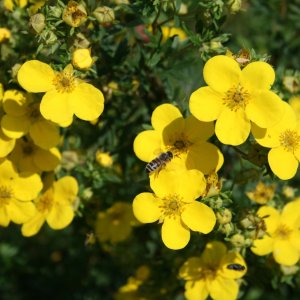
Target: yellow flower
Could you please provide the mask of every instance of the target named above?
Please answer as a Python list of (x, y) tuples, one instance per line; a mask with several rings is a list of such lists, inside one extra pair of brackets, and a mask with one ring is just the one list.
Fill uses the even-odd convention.
[(193, 115), (200, 120), (205, 122), (216, 120), (215, 132), (219, 140), (224, 144), (239, 145), (246, 141), (249, 135), (251, 126), (254, 123), (263, 128), (268, 128), (279, 122), (282, 117), (283, 107), (283, 101), (274, 93), (269, 90), (275, 79), (275, 73), (273, 69), (269, 64), (259, 61), (251, 63), (241, 70), (239, 64), (233, 59), (224, 55), (219, 55), (208, 60), (204, 67), (203, 73), (205, 81), (209, 86), (199, 88), (191, 95), (190, 102), (190, 110)]
[(1, 128), (0, 129), (0, 158), (4, 158), (5, 157), (14, 149), (15, 145), (15, 139), (8, 138), (3, 132)]
[(35, 211), (35, 207), (31, 201), (38, 195), (42, 188), (42, 183), (39, 176), (35, 174), (26, 177), (18, 174), (15, 170), (11, 162), (5, 159), (0, 165), (0, 226), (8, 226), (10, 221), (19, 224), (26, 222), (30, 218), (34, 215)]
[(16, 6), (21, 8), (25, 7), (28, 3), (28, 0), (4, 0), (3, 3), (4, 7), (8, 10), (13, 11), (15, 7)]
[(269, 186), (265, 185), (263, 182), (259, 182), (256, 187), (254, 191), (248, 192), (246, 193), (249, 198), (259, 204), (266, 204), (268, 201), (272, 200), (275, 192), (275, 186), (274, 184)]
[(75, 199), (78, 192), (78, 184), (75, 178), (70, 176), (65, 176), (52, 184), (44, 193), (35, 200), (35, 204), (36, 210), (35, 214), (28, 221), (24, 223), (21, 229), (23, 236), (31, 236), (36, 234), (40, 229), (44, 223), (46, 221), (50, 227), (55, 230), (63, 229), (69, 225), (72, 221), (74, 217), (73, 203)]
[(118, 292), (114, 295), (114, 299), (117, 300), (139, 300), (144, 299), (146, 300), (146, 298), (141, 298), (138, 293), (139, 288), (148, 278), (150, 274), (150, 270), (148, 266), (144, 265), (142, 265), (136, 270), (135, 275), (128, 278), (127, 283), (119, 288)]
[(177, 108), (170, 104), (164, 104), (157, 107), (153, 112), (151, 122), (154, 129), (141, 132), (134, 140), (134, 151), (138, 158), (145, 162), (149, 162), (158, 156), (161, 152), (171, 151), (174, 157), (168, 165), (172, 169), (173, 162), (180, 162), (185, 165), (187, 169), (197, 169), (206, 174), (219, 170), (223, 163), (223, 156), (219, 149), (214, 145), (205, 141), (214, 133), (212, 122), (202, 122), (191, 116), (185, 119)]
[(113, 163), (113, 160), (110, 154), (109, 153), (105, 153), (99, 150), (96, 153), (96, 160), (101, 166), (106, 167), (111, 167)]
[(72, 58), (72, 62), (73, 66), (79, 69), (89, 69), (93, 64), (93, 60), (91, 56), (91, 49), (76, 49), (73, 53)]
[(187, 34), (180, 28), (164, 26), (161, 27), (162, 33), (162, 37), (163, 35), (162, 42), (168, 41), (167, 40), (170, 38), (176, 36), (178, 36), (179, 41), (183, 41), (187, 38)]
[(1, 121), (1, 126), (4, 134), (10, 138), (19, 138), (28, 133), (33, 140), (35, 144), (42, 148), (47, 149), (54, 147), (59, 143), (60, 139), (59, 130), (57, 126), (41, 116), (39, 108), (39, 103), (33, 102), (32, 98), (29, 94), (16, 90), (8, 90), (4, 92), (3, 104), (3, 108), (6, 114), (3, 117)]
[(281, 213), (273, 207), (263, 206), (258, 210), (257, 215), (264, 220), (266, 233), (263, 238), (254, 240), (253, 245), (251, 248), (252, 252), (261, 256), (266, 255), (273, 252), (274, 259), (277, 263), (290, 266), (296, 264), (300, 257), (300, 234), (299, 230), (300, 226), (300, 199), (295, 200), (285, 205)]
[[(239, 285), (236, 279), (243, 277), (247, 271), (246, 263), (240, 254), (236, 252), (229, 252), (224, 244), (218, 241), (214, 241), (207, 244), (204, 251), (200, 257), (192, 257), (187, 260), (181, 268), (179, 273), (180, 277), (186, 281), (185, 288), (185, 296), (187, 300), (204, 300), (209, 296), (215, 300), (233, 300), (237, 298), (239, 289)], [(240, 270), (234, 270), (227, 266), (235, 264), (243, 268)]]
[(297, 119), (300, 119), (300, 97), (298, 96), (293, 96), (295, 97), (291, 97), (289, 101), (290, 106), (291, 106), (295, 113), (297, 117)]
[(5, 42), (3, 41), (9, 40), (11, 36), (11, 32), (6, 28), (0, 28), (0, 43)]
[(41, 113), (45, 119), (55, 122), (62, 126), (67, 126), (71, 124), (73, 119), (73, 113), (80, 119), (90, 121), (99, 117), (103, 110), (104, 106), (104, 100), (103, 95), (100, 90), (91, 85), (80, 80), (73, 76), (73, 69), (71, 65), (69, 65), (61, 72), (56, 72), (48, 65), (37, 60), (31, 60), (23, 64), (19, 70), (18, 75), (18, 81), (23, 88), (29, 92), (36, 93), (46, 92), (40, 104), (40, 109)]
[(81, 4), (80, 4), (75, 1), (69, 1), (65, 9), (64, 8), (62, 19), (63, 17), (64, 22), (73, 27), (78, 27), (84, 23), (86, 21), (87, 17), (87, 13), (85, 7)]
[(295, 176), (298, 166), (300, 158), (300, 120), (297, 121), (296, 116), (289, 104), (284, 103), (285, 107), (283, 114), (282, 120), (272, 127), (267, 129), (261, 128), (254, 124), (252, 127), (252, 133), (259, 144), (265, 147), (272, 148), (268, 154), (268, 162), (273, 173), (283, 180), (289, 179)]
[(97, 239), (101, 242), (110, 241), (111, 243), (115, 243), (123, 241), (127, 239), (130, 235), (132, 230), (132, 226), (135, 220), (132, 211), (132, 206), (128, 203), (121, 202), (117, 202), (105, 212), (100, 212), (98, 215), (95, 226), (95, 232)]
[(24, 172), (39, 173), (43, 171), (52, 171), (57, 167), (61, 160), (61, 155), (58, 149), (54, 147), (47, 150), (41, 148), (35, 145), (32, 141), (28, 140), (19, 139), (16, 143), (14, 150), (10, 154), (9, 158), (20, 172)]
[(137, 219), (142, 223), (150, 223), (158, 221), (162, 223), (162, 240), (167, 247), (174, 250), (184, 248), (188, 243), (190, 239), (190, 229), (194, 231), (206, 234), (212, 231), (216, 221), (215, 214), (211, 208), (204, 204), (195, 200), (202, 194), (205, 189), (205, 179), (202, 173), (197, 170), (188, 170), (184, 171), (180, 170), (178, 173), (170, 171), (161, 173), (159, 177), (151, 177), (149, 182), (154, 193), (142, 193), (136, 196), (133, 202), (133, 212)]

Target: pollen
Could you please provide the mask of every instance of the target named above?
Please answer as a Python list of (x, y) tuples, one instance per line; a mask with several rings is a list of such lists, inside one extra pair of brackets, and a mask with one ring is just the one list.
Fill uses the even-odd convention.
[(242, 109), (244, 110), (249, 102), (250, 95), (248, 91), (242, 86), (239, 84), (236, 86), (231, 87), (227, 92), (226, 92), (224, 97), (223, 98), (223, 104), (231, 110), (234, 111), (238, 111), (236, 110)]
[(74, 90), (76, 86), (76, 82), (75, 78), (69, 70), (64, 70), (64, 71), (57, 73), (53, 81), (53, 83), (58, 93), (70, 93)]
[(38, 211), (42, 213), (45, 212), (49, 211), (52, 207), (54, 203), (53, 196), (53, 194), (52, 190), (48, 190), (48, 191), (44, 193), (41, 197), (39, 197), (36, 203), (36, 207)]
[(170, 139), (168, 142), (167, 150), (172, 152), (175, 155), (179, 155), (183, 153), (187, 153), (189, 149), (189, 147), (193, 144), (189, 141), (188, 137), (182, 134), (181, 135), (174, 137), (170, 138)]
[(296, 131), (294, 130), (290, 130), (288, 129), (281, 133), (281, 134), (279, 137), (280, 144), (284, 147), (284, 149), (290, 152), (294, 152), (295, 151), (299, 148), (300, 144), (300, 137)]
[(291, 232), (292, 234), (292, 229), (285, 225), (286, 224), (281, 224), (281, 226), (280, 224), (274, 233), (274, 237), (279, 238), (277, 239), (285, 240), (289, 239)]
[(159, 207), (161, 210), (162, 214), (162, 218), (161, 222), (165, 217), (172, 217), (176, 218), (176, 217), (181, 215), (183, 211), (185, 205), (181, 197), (175, 194), (171, 195), (170, 195), (162, 199), (164, 201), (163, 202)]
[(0, 186), (0, 208), (8, 204), (9, 204), (10, 199), (13, 197), (13, 192), (11, 188), (6, 186)]

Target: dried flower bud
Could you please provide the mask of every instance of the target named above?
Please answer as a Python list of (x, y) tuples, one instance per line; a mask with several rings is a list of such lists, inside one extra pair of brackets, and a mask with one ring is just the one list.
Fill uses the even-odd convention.
[(63, 12), (63, 17), (64, 22), (73, 27), (78, 27), (84, 23), (86, 21), (87, 17), (87, 13), (85, 7), (81, 4), (78, 3), (74, 1), (69, 1), (67, 6), (66, 7)]
[(38, 34), (42, 32), (44, 30), (45, 26), (45, 16), (42, 14), (41, 13), (37, 13), (37, 14), (31, 16), (30, 19), (30, 26), (34, 31), (34, 32)]
[(115, 18), (114, 10), (112, 8), (105, 6), (101, 7), (99, 7), (94, 10), (93, 14), (96, 18), (99, 23), (104, 26), (108, 26), (112, 24), (114, 22)]
[(73, 66), (79, 69), (89, 69), (93, 64), (93, 60), (91, 56), (91, 50), (89, 49), (76, 49), (73, 53), (72, 58), (72, 62)]

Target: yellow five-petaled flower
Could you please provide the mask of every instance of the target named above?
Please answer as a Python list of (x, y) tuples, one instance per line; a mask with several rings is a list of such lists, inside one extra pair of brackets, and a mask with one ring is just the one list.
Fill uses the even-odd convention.
[(46, 119), (54, 122), (62, 126), (69, 126), (72, 122), (74, 113), (79, 118), (83, 120), (90, 121), (99, 117), (103, 110), (104, 106), (104, 98), (102, 92), (93, 86), (80, 80), (73, 75), (73, 69), (71, 65), (68, 65), (62, 72), (55, 72), (49, 65), (37, 60), (32, 60), (24, 63), (21, 67), (18, 73), (18, 81), (23, 88), (29, 92), (34, 93), (39, 93), (46, 92), (41, 101), (40, 106), (41, 115)]
[(199, 88), (191, 95), (190, 102), (190, 112), (197, 118), (202, 121), (212, 121), (216, 120), (215, 133), (219, 140), (224, 144), (239, 145), (246, 141), (249, 135), (252, 122), (263, 128), (269, 128), (281, 120), (283, 109), (283, 102), (270, 88), (274, 81), (275, 77), (275, 73), (273, 69), (269, 64), (259, 61), (248, 64), (242, 71), (239, 64), (232, 58), (223, 55), (219, 55), (208, 60), (204, 67), (203, 73), (204, 79), (208, 86)]

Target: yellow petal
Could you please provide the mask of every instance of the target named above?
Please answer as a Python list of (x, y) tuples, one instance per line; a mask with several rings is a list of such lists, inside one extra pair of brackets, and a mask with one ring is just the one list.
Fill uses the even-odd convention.
[(48, 91), (43, 97), (40, 105), (40, 109), (42, 116), (46, 119), (58, 124), (62, 123), (63, 124), (67, 123), (68, 124), (73, 117), (73, 110), (70, 104), (70, 102), (71, 98), (68, 96), (73, 94), (63, 93), (59, 93), (55, 90), (51, 90), (53, 91)]
[(288, 203), (285, 205), (281, 214), (281, 223), (285, 224), (289, 227), (298, 229), (300, 226), (300, 200), (295, 200), (297, 201), (292, 201)]
[(265, 128), (271, 127), (277, 123), (282, 119), (285, 109), (284, 102), (274, 93), (270, 91), (261, 91), (260, 93), (253, 95), (249, 103), (246, 107), (246, 113), (248, 118), (260, 127)]
[(30, 125), (30, 119), (25, 116), (15, 117), (8, 115), (4, 115), (2, 118), (1, 122), (1, 126), (4, 134), (8, 137), (16, 139), (21, 137), (27, 133), (29, 129)]
[(42, 214), (38, 212), (31, 218), (31, 219), (22, 225), (21, 231), (23, 236), (28, 237), (32, 236), (38, 233), (45, 221), (45, 216)]
[(190, 232), (181, 222), (180, 218), (167, 217), (166, 219), (165, 217), (162, 227), (162, 231), (161, 231), (163, 243), (170, 249), (176, 250), (184, 248), (188, 243), (190, 239)]
[(156, 221), (160, 218), (161, 214), (159, 207), (160, 200), (152, 193), (140, 193), (134, 198), (133, 203), (133, 212), (135, 216), (140, 222), (145, 223), (151, 223)]
[(266, 226), (266, 231), (271, 234), (278, 228), (280, 221), (280, 213), (275, 208), (268, 206), (261, 206), (257, 212), (257, 215), (261, 218), (262, 218)]
[(215, 280), (211, 281), (208, 288), (210, 294), (213, 299), (218, 300), (231, 300), (236, 299), (238, 294), (239, 288), (238, 284), (234, 279), (230, 279), (224, 278), (220, 276), (217, 276)]
[(282, 102), (283, 110), (282, 115), (282, 119), (278, 123), (271, 127), (266, 129), (260, 127), (253, 123), (252, 124), (252, 133), (259, 144), (265, 147), (269, 147), (271, 148), (278, 147), (280, 144), (279, 138), (281, 133), (286, 130), (289, 129), (294, 129), (297, 123), (295, 114), (288, 103), (284, 102)]
[(252, 90), (269, 90), (274, 82), (275, 78), (275, 74), (274, 70), (271, 65), (265, 62), (258, 61), (248, 64), (242, 71), (242, 80), (246, 87)]
[(212, 121), (217, 119), (224, 108), (222, 101), (223, 95), (215, 91), (210, 87), (202, 87), (197, 90), (193, 92), (190, 98), (189, 107), (192, 114), (199, 120), (207, 122)]
[(46, 219), (48, 224), (52, 229), (57, 230), (62, 229), (68, 226), (72, 221), (74, 217), (74, 212), (72, 207), (71, 204), (69, 204), (55, 203), (51, 210), (50, 211)]
[(213, 241), (206, 244), (205, 249), (201, 256), (203, 261), (204, 262), (206, 266), (212, 265), (215, 266), (219, 266), (224, 255), (226, 254), (227, 250), (226, 245), (221, 242), (217, 241)]
[(191, 146), (187, 156), (186, 165), (188, 169), (195, 169), (199, 170), (204, 174), (209, 174), (212, 172), (217, 172), (221, 167), (223, 165), (224, 159), (223, 155), (219, 149), (214, 145), (207, 142), (198, 142)]
[(11, 182), (11, 180), (16, 180), (14, 179), (18, 178), (18, 175), (11, 161), (7, 160), (5, 160), (0, 163), (0, 179), (2, 183), (7, 182)]
[(194, 281), (190, 281), (185, 284), (185, 294), (184, 294), (187, 300), (203, 300), (207, 299), (209, 293), (208, 290), (207, 285), (205, 281), (200, 279), (195, 282)]
[(233, 59), (229, 57), (222, 55), (217, 55), (208, 60), (205, 65), (203, 70), (204, 80), (210, 87), (216, 91), (221, 92), (225, 92), (230, 89), (233, 85), (237, 85), (239, 82), (241, 74), (242, 74), (238, 63)]
[(250, 130), (251, 125), (249, 120), (243, 110), (239, 110), (235, 112), (228, 109), (225, 109), (221, 114), (216, 123), (215, 131), (218, 138), (222, 143), (236, 146), (241, 144), (245, 142), (249, 136)]
[(268, 161), (271, 169), (273, 173), (279, 177), (280, 179), (285, 180), (289, 179), (295, 176), (298, 166), (298, 161), (295, 157), (293, 153), (286, 151), (281, 145), (280, 147), (271, 149), (268, 154)]
[[(220, 264), (221, 269), (220, 272), (222, 276), (227, 278), (236, 279), (243, 277), (247, 272), (247, 267), (246, 263), (241, 255), (237, 252), (229, 252), (224, 255)], [(244, 270), (239, 270), (229, 269), (228, 266), (232, 264), (238, 264), (244, 267)]]
[(7, 212), (12, 222), (19, 224), (23, 223), (27, 221), (32, 217), (33, 217), (36, 211), (34, 204), (31, 202), (24, 202), (13, 199), (11, 199), (9, 204), (7, 207)]
[(164, 104), (160, 105), (154, 110), (152, 114), (151, 121), (152, 125), (155, 130), (161, 131), (168, 125), (173, 121), (178, 118), (182, 118), (182, 115), (178, 108), (173, 105), (169, 104)]
[(157, 131), (152, 130), (148, 130), (142, 132), (138, 134), (134, 141), (133, 148), (134, 146), (134, 151), (137, 157), (143, 161), (148, 162), (149, 162), (155, 158), (161, 153), (163, 152), (162, 147), (162, 139), (161, 134)]
[(0, 226), (7, 227), (9, 225), (10, 221), (10, 219), (7, 212), (7, 206), (3, 206), (1, 207), (0, 208)]
[(193, 280), (198, 279), (199, 275), (205, 267), (203, 264), (202, 259), (201, 257), (190, 257), (181, 267), (179, 271), (179, 276), (183, 279), (187, 281), (188, 280)]
[(15, 139), (11, 139), (5, 136), (0, 127), (0, 158), (2, 158), (6, 156), (14, 149), (15, 145)]
[(261, 256), (266, 255), (272, 252), (273, 250), (273, 239), (266, 235), (261, 239), (258, 239), (254, 240), (253, 245), (251, 248), (251, 251), (255, 254)]
[(97, 119), (103, 111), (104, 107), (104, 99), (103, 95), (101, 91), (90, 84), (86, 83), (80, 83), (74, 91), (70, 95), (70, 102), (72, 109), (74, 113), (78, 118), (83, 120), (90, 121)]
[(76, 179), (74, 177), (70, 176), (66, 176), (61, 178), (56, 182), (54, 184), (54, 196), (56, 201), (62, 203), (66, 202), (67, 203), (73, 203), (78, 193), (78, 183)]
[(27, 94), (23, 92), (16, 90), (8, 90), (4, 92), (3, 103), (3, 108), (6, 113), (12, 116), (19, 117), (24, 115), (27, 111), (27, 107), (31, 100)]
[(203, 173), (197, 170), (181, 170), (177, 172), (176, 171), (162, 172), (157, 176), (150, 176), (150, 185), (152, 189), (159, 198), (163, 198), (170, 195), (175, 194), (180, 197), (183, 201), (188, 203), (193, 201), (201, 195), (204, 191), (206, 187), (206, 182)]
[(212, 209), (206, 205), (202, 203), (195, 201), (185, 206), (185, 208), (182, 214), (181, 215), (182, 220), (191, 230), (200, 232), (206, 234), (212, 231), (215, 225), (216, 221), (216, 217)]
[(162, 137), (164, 145), (166, 145), (173, 146), (176, 141), (176, 140), (180, 140), (183, 138), (181, 137), (185, 135), (184, 129), (185, 125), (185, 119), (182, 117), (174, 120), (167, 125), (162, 130)]
[(294, 247), (293, 246), (288, 240), (275, 240), (274, 243), (273, 254), (274, 258), (277, 263), (290, 266), (295, 264), (298, 262), (300, 253), (298, 249)]
[(289, 240), (292, 246), (292, 247), (296, 248), (299, 252), (300, 250), (300, 233), (298, 229), (300, 227), (298, 226), (296, 231), (293, 231), (290, 236)]
[(26, 90), (29, 92), (36, 93), (44, 92), (48, 91), (54, 87), (52, 82), (54, 78), (55, 74), (53, 70), (49, 65), (44, 63), (37, 60), (32, 60), (24, 63), (19, 70), (17, 75), (19, 84)]
[(60, 140), (59, 129), (55, 124), (50, 122), (46, 120), (39, 120), (31, 125), (29, 132), (30, 135), (36, 145), (44, 149), (48, 149), (53, 147), (57, 145), (58, 144)]
[(201, 141), (205, 141), (211, 137), (214, 133), (214, 123), (212, 122), (204, 122), (200, 121), (193, 116), (189, 116), (189, 117), (185, 119), (185, 125), (184, 132), (187, 137), (188, 140), (193, 143)]
[(33, 159), (34, 164), (41, 170), (44, 171), (51, 171), (55, 169), (57, 167), (61, 160), (61, 155), (58, 149), (54, 147), (48, 150), (40, 149), (42, 148), (37, 148), (34, 154)]
[[(34, 175), (20, 177), (15, 180), (14, 189), (14, 194), (16, 198), (17, 199), (23, 201), (29, 201), (37, 197), (38, 193), (42, 190), (43, 185), (39, 175), (37, 174), (32, 174)], [(22, 173), (19, 175), (22, 176)]]

